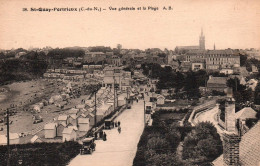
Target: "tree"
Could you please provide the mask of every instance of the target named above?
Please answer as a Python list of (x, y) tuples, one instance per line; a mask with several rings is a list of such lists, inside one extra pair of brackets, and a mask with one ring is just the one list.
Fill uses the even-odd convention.
[(191, 71), (189, 71), (186, 76), (185, 78), (184, 85), (184, 92), (185, 90), (188, 98), (188, 99), (193, 98), (199, 98), (200, 96), (199, 85), (198, 87), (197, 81), (195, 75), (195, 73)]
[(240, 65), (243, 66), (246, 64), (247, 59), (247, 55), (245, 55), (239, 54), (240, 58)]
[(221, 154), (223, 149), (221, 140), (219, 134), (218, 134), (216, 129), (212, 123), (208, 122), (202, 122), (198, 124), (197, 124), (193, 130), (186, 136), (184, 140), (183, 153), (183, 159), (202, 160), (199, 162), (203, 162), (215, 159), (217, 157)]
[(246, 87), (245, 85), (240, 84), (240, 82), (238, 78), (231, 78), (227, 80), (227, 86), (231, 88), (232, 88), (233, 92), (233, 96), (236, 101), (236, 103), (242, 104), (242, 105), (248, 101), (251, 101), (253, 96), (253, 93), (251, 89)]
[(254, 96), (254, 104), (259, 105), (260, 105), (260, 83), (259, 81), (255, 89)]

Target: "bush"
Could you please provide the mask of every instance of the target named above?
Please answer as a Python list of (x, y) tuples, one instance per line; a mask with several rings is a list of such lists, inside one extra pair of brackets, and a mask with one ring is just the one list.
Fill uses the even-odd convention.
[[(79, 150), (81, 146), (81, 145), (76, 142), (66, 142), (64, 143), (41, 143), (29, 144), (11, 145), (10, 148), (10, 165), (18, 165), (18, 160), (22, 160), (23, 164), (27, 166), (42, 165), (52, 166), (53, 165), (61, 166), (65, 165), (73, 158), (78, 154), (79, 154)], [(1, 163), (7, 163), (7, 146), (0, 146), (0, 152), (1, 154), (0, 159)]]

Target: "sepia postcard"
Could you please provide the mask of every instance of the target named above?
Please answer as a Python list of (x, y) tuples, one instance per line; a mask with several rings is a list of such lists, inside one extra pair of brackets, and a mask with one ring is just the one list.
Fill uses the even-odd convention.
[(0, 0), (0, 165), (15, 166), (19, 165), (24, 166), (151, 166), (260, 166), (260, 0), (254, 0), (91, 0)]

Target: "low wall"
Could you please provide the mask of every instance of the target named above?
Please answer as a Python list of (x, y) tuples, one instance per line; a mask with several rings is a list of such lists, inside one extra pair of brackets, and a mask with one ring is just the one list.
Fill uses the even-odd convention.
[(214, 108), (216, 105), (216, 100), (211, 100), (213, 101), (210, 101), (201, 105), (198, 106), (194, 108), (190, 116), (188, 122), (189, 120), (189, 124), (190, 122), (192, 126), (195, 126), (194, 121), (195, 116), (196, 118), (196, 114), (211, 108)]

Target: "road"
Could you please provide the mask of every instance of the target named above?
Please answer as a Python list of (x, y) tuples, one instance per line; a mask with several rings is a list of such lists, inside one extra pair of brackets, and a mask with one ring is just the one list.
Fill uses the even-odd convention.
[(74, 158), (69, 164), (71, 166), (127, 166), (131, 166), (136, 153), (137, 147), (139, 140), (144, 128), (144, 119), (143, 100), (140, 100), (138, 103), (134, 102), (131, 109), (126, 109), (121, 115), (116, 118), (116, 121), (120, 121), (122, 130), (120, 134), (118, 133), (117, 128), (110, 130), (104, 130), (107, 135), (107, 141), (97, 140), (96, 143), (96, 151), (94, 151), (92, 155), (79, 155)]
[(217, 107), (214, 107), (214, 108), (203, 112), (199, 114), (197, 114), (197, 115), (194, 119), (194, 123), (196, 124), (200, 122), (204, 122), (208, 121), (212, 123), (213, 123), (217, 130), (217, 131), (220, 135), (221, 137), (222, 135), (224, 131), (225, 130), (222, 130), (218, 124), (217, 120), (216, 119), (216, 115), (218, 112), (218, 111)]

